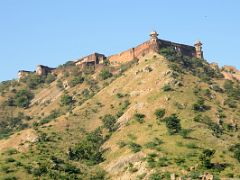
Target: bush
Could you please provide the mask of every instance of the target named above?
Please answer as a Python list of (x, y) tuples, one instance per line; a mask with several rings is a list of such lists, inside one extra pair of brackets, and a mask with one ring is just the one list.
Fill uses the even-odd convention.
[(228, 98), (228, 99), (224, 101), (224, 105), (228, 105), (230, 109), (231, 108), (237, 108), (237, 102), (231, 98)]
[(156, 109), (155, 112), (156, 113), (154, 113), (158, 120), (162, 119), (164, 116), (166, 111), (164, 110), (166, 109), (160, 108), (158, 109)]
[(154, 138), (151, 142), (149, 142), (146, 144), (145, 145), (147, 148), (152, 149), (158, 149), (158, 145), (159, 146), (164, 143), (163, 142), (162, 140), (158, 138)]
[(35, 74), (31, 74), (29, 75), (23, 79), (23, 82), (26, 82), (27, 86), (31, 89), (35, 89), (39, 87), (39, 85), (44, 83), (45, 82), (45, 78), (47, 77), (43, 76), (39, 76)]
[(130, 149), (135, 153), (141, 151), (142, 148), (141, 145), (137, 144), (133, 142), (130, 142), (129, 145)]
[(101, 147), (104, 142), (104, 139), (100, 130), (98, 129), (88, 134), (73, 148), (69, 148), (68, 156), (70, 160), (84, 160), (91, 164), (97, 164), (103, 161), (103, 156), (102, 158), (103, 152), (101, 148)]
[(208, 149), (204, 149), (202, 153), (199, 158), (199, 160), (200, 160), (203, 167), (208, 169), (212, 168), (213, 164), (212, 165), (211, 160), (214, 154), (215, 154), (215, 150)]
[(55, 119), (61, 115), (61, 114), (60, 110), (55, 110), (51, 111), (50, 115), (46, 117), (41, 120), (40, 121), (38, 125), (42, 125), (47, 123), (54, 119)]
[(203, 98), (199, 98), (196, 103), (193, 104), (193, 109), (194, 111), (203, 112), (210, 109), (210, 107), (205, 105), (205, 102)]
[(191, 132), (193, 130), (189, 129), (183, 129), (180, 131), (180, 135), (184, 138), (188, 138), (188, 136)]
[(110, 131), (108, 132), (112, 132), (116, 130), (117, 128), (117, 126), (115, 124), (117, 120), (113, 115), (108, 114), (104, 116), (102, 120), (104, 127), (108, 129)]
[(169, 84), (167, 84), (163, 86), (163, 90), (164, 92), (171, 91), (173, 90)]
[(61, 95), (60, 104), (64, 106), (71, 105), (69, 106), (73, 105), (74, 101), (72, 97), (73, 96), (67, 95), (69, 94), (64, 94), (62, 97)]
[(55, 81), (56, 78), (55, 75), (49, 73), (46, 78), (45, 82), (48, 84), (53, 83), (51, 82)]
[(64, 88), (63, 85), (62, 81), (61, 80), (57, 80), (56, 86), (61, 90)]
[(208, 127), (209, 128), (212, 130), (212, 134), (217, 137), (219, 137), (223, 132), (222, 128), (217, 124), (212, 121), (210, 117), (207, 116), (203, 116), (199, 114), (198, 115), (194, 117), (194, 121), (197, 122), (206, 124)]
[(144, 122), (145, 115), (140, 113), (135, 113), (133, 117), (137, 122), (142, 123)]
[(229, 150), (234, 153), (234, 158), (236, 158), (240, 163), (240, 143), (238, 143), (236, 144), (232, 146), (231, 146)]
[(103, 71), (102, 69), (99, 75), (99, 76), (101, 80), (105, 80), (111, 77), (112, 77), (112, 73), (107, 69), (103, 69)]
[(69, 86), (72, 87), (73, 87), (84, 82), (84, 78), (80, 76), (79, 77), (75, 77), (69, 82)]
[(24, 90), (19, 90), (16, 94), (14, 98), (16, 100), (14, 100), (16, 105), (19, 107), (25, 108), (29, 107), (30, 103), (34, 96), (31, 91), (25, 90), (27, 89), (22, 89)]
[(181, 131), (181, 127), (180, 120), (176, 115), (177, 114), (172, 114), (171, 116), (164, 118), (165, 123), (166, 121), (166, 126), (170, 135), (172, 135), (180, 132)]

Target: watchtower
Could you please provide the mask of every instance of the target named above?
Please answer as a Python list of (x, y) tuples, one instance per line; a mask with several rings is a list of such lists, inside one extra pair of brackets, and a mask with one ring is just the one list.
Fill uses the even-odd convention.
[(204, 59), (203, 54), (202, 48), (202, 44), (201, 41), (197, 40), (199, 41), (196, 41), (195, 45), (194, 43), (195, 49), (196, 57), (200, 59)]
[(153, 42), (157, 42), (158, 40), (158, 35), (159, 35), (156, 31), (152, 31), (150, 34), (150, 41)]

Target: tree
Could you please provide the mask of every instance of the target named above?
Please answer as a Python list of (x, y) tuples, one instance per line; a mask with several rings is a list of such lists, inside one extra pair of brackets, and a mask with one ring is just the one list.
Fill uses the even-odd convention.
[(15, 103), (18, 107), (22, 107), (25, 108), (29, 107), (30, 103), (34, 96), (31, 91), (25, 90), (27, 89), (21, 89), (23, 90), (19, 90), (16, 94), (14, 98), (15, 99)]
[(116, 125), (115, 124), (117, 120), (116, 119), (113, 115), (109, 114), (107, 114), (103, 117), (102, 121), (104, 125), (104, 127), (108, 129), (109, 131), (110, 132), (114, 132), (112, 131), (116, 130)]
[(213, 166), (212, 165), (211, 160), (214, 154), (215, 154), (215, 150), (208, 149), (204, 149), (202, 153), (199, 158), (201, 162), (203, 167), (209, 169)]
[(166, 126), (170, 135), (172, 135), (180, 132), (181, 131), (181, 127), (180, 120), (176, 115), (177, 114), (172, 114), (171, 116), (164, 118), (165, 122), (166, 122)]
[(87, 161), (92, 164), (96, 164), (101, 162), (103, 161), (103, 157), (102, 156), (103, 152), (101, 148), (102, 143), (103, 145), (104, 139), (102, 133), (99, 129), (96, 130), (88, 134), (73, 148), (69, 148), (69, 150), (68, 155), (70, 160), (83, 160)]

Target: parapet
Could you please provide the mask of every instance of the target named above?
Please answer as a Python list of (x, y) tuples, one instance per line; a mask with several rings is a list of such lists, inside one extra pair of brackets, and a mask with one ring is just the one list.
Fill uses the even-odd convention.
[(103, 63), (106, 58), (107, 57), (103, 54), (97, 53), (95, 52), (91, 54), (80, 59), (75, 62), (75, 65), (78, 66), (92, 65), (103, 64)]
[(24, 70), (20, 70), (19, 72), (18, 70), (18, 79), (20, 80), (28, 76), (28, 75), (33, 73), (34, 72)]
[(36, 69), (36, 74), (40, 76), (44, 75), (48, 75), (46, 74), (53, 72), (51, 71), (55, 70), (55, 68), (51, 68), (47, 66), (39, 65), (38, 65)]

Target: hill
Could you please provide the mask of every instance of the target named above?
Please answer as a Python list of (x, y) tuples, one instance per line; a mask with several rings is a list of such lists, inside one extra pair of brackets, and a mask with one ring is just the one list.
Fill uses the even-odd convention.
[(101, 65), (77, 67), (72, 61), (53, 69), (55, 73), (49, 73), (42, 75), (31, 73), (17, 81), (15, 80), (2, 82), (0, 86), (0, 106), (0, 149), (1, 153), (0, 160), (0, 178), (5, 179), (151, 179), (174, 179), (178, 177), (196, 179), (202, 176), (215, 179), (226, 178), (240, 178), (240, 155), (239, 132), (240, 112), (239, 108), (240, 92), (240, 87), (237, 70), (222, 69), (209, 63), (203, 59), (179, 52), (170, 47), (164, 47), (155, 52), (150, 51), (142, 56), (114, 65), (108, 59), (104, 59)]

